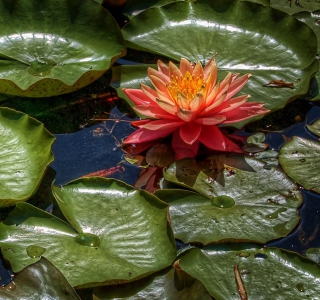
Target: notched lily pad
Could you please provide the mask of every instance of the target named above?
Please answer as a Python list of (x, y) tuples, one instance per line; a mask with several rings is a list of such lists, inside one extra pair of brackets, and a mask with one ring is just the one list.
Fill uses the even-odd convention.
[(0, 226), (0, 245), (4, 257), (10, 261), (13, 271), (16, 272), (38, 260), (40, 255), (51, 261), (64, 275), (72, 286), (83, 287), (122, 283), (138, 279), (160, 270), (170, 265), (176, 256), (176, 250), (172, 232), (167, 220), (168, 206), (154, 196), (144, 191), (139, 191), (120, 181), (96, 177), (91, 177), (74, 181), (60, 188), (54, 185), (53, 193), (64, 215), (70, 223), (70, 225), (53, 216), (26, 203), (19, 203), (16, 208)]
[(315, 134), (315, 135), (320, 136), (320, 119), (317, 120), (313, 123), (309, 125), (306, 126), (308, 130)]
[(66, 299), (75, 300), (80, 299), (68, 282), (59, 270), (52, 265), (49, 261), (42, 257), (38, 262), (27, 267), (17, 274), (12, 282), (8, 285), (4, 287), (0, 287), (0, 298), (9, 300), (26, 299)]
[(172, 299), (179, 300), (208, 300), (212, 299), (211, 297), (204, 287), (202, 283), (184, 272), (169, 268), (150, 276), (131, 283), (123, 284), (119, 285), (99, 287), (94, 289), (94, 300), (114, 299), (135, 300), (168, 300)]
[(125, 54), (125, 47), (122, 35), (115, 21), (109, 12), (103, 9), (101, 5), (90, 0), (81, 1), (77, 0), (58, 1), (60, 0), (40, 1), (20, 0), (0, 3), (0, 21), (1, 25), (0, 34), (0, 93), (30, 97), (47, 97), (71, 92), (87, 85), (101, 76), (112, 64), (116, 59)]
[[(307, 93), (311, 76), (316, 73), (319, 67), (315, 58), (317, 51), (317, 39), (310, 27), (300, 22), (293, 17), (267, 6), (241, 1), (218, 1), (205, 0), (201, 1), (175, 2), (161, 7), (147, 9), (132, 19), (122, 30), (128, 46), (134, 48), (157, 53), (168, 57), (173, 60), (179, 61), (182, 56), (188, 60), (206, 62), (214, 55), (219, 69), (219, 79), (224, 77), (227, 72), (238, 73), (251, 73), (252, 77), (241, 91), (245, 94), (251, 94), (251, 101), (264, 102), (267, 109), (275, 110), (283, 107), (287, 102)], [(235, 125), (239, 127), (245, 123), (240, 122)], [(283, 81), (288, 85), (277, 85)], [(273, 82), (277, 84), (267, 85)], [(239, 46), (235, 50), (235, 45)]]
[(280, 299), (284, 300), (299, 299), (318, 299), (320, 292), (320, 267), (315, 263), (293, 252), (272, 248), (264, 248), (233, 246), (210, 246), (200, 249), (195, 248), (183, 253), (179, 261), (179, 267), (190, 275), (201, 281), (205, 286), (208, 291), (215, 299), (228, 300), (251, 299), (259, 300), (270, 299)]
[(7, 108), (0, 108), (0, 207), (4, 207), (13, 205), (18, 202), (27, 200), (35, 193), (47, 167), (53, 160), (53, 154), (50, 149), (55, 138), (44, 128), (43, 124), (23, 113)]
[(170, 204), (170, 216), (175, 237), (186, 243), (197, 242), (204, 244), (226, 241), (253, 241), (262, 243), (285, 236), (296, 226), (299, 220), (298, 208), (302, 201), (302, 196), (295, 183), (277, 168), (264, 168), (264, 163), (254, 158), (239, 156), (234, 156), (228, 161), (236, 163), (236, 157), (239, 157), (238, 166), (247, 164), (247, 170), (227, 166), (219, 167), (219, 156), (215, 159), (211, 158), (212, 166), (198, 164), (188, 158), (177, 162), (164, 171), (164, 178), (170, 181), (201, 193), (202, 195), (187, 190), (160, 190), (156, 192), (157, 197)]
[(283, 169), (293, 180), (301, 185), (305, 188), (320, 193), (320, 177), (319, 173), (320, 153), (320, 142), (310, 140), (295, 136), (280, 149), (279, 160), (280, 164)]

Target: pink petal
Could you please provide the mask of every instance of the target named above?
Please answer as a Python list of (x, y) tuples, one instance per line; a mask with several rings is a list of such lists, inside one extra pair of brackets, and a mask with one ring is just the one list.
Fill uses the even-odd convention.
[(151, 100), (142, 90), (138, 89), (125, 89), (124, 87), (123, 91), (132, 102), (136, 105), (146, 105), (150, 103), (151, 101)]
[(123, 142), (124, 144), (135, 143), (139, 143), (143, 142), (150, 141), (160, 138), (165, 137), (172, 133), (176, 128), (172, 128), (167, 128), (156, 130), (150, 130), (143, 128), (138, 129), (138, 130), (133, 133)]
[(221, 81), (219, 91), (216, 97), (219, 98), (225, 93), (226, 93), (229, 88), (229, 87), (231, 83), (232, 77), (232, 73), (229, 72), (222, 82)]
[[(215, 77), (214, 75), (215, 79), (217, 77), (217, 68), (216, 63), (214, 59), (214, 57), (210, 57), (212, 58), (208, 61), (203, 70), (204, 76), (204, 80), (205, 78), (206, 82), (209, 76), (209, 75), (214, 74), (216, 75)], [(215, 81), (217, 79), (213, 80)]]
[(202, 126), (198, 124), (191, 122), (187, 123), (186, 123), (182, 126), (181, 127), (179, 132), (180, 134), (181, 139), (186, 143), (191, 145), (192, 144), (198, 140), (199, 134), (200, 136)]
[(177, 116), (182, 120), (186, 122), (187, 122), (191, 121), (194, 117), (194, 112), (190, 110), (185, 110), (187, 109), (180, 108), (178, 112), (177, 111)]
[(152, 121), (153, 120), (147, 119), (140, 119), (142, 120), (133, 121), (132, 120), (131, 125), (137, 127), (141, 127), (146, 124)]
[(173, 129), (170, 131), (174, 131), (177, 127), (179, 127), (185, 123), (186, 122), (178, 121), (174, 121), (166, 119), (161, 119), (159, 120), (155, 120), (148, 123), (143, 126), (143, 128), (150, 130), (156, 131), (159, 130), (163, 130), (167, 128), (169, 129)]
[(209, 106), (202, 110), (200, 114), (198, 115), (203, 117), (212, 115), (212, 111), (213, 111), (223, 103), (225, 99), (226, 95), (227, 94), (225, 94), (220, 97), (220, 98), (216, 100)]
[(156, 91), (150, 87), (141, 83), (141, 90), (145, 93), (148, 98), (149, 98), (154, 102), (156, 102), (156, 99), (158, 95)]
[(182, 75), (179, 68), (174, 64), (170, 61), (169, 64), (169, 76), (171, 81), (172, 77), (179, 79), (183, 76)]
[(174, 149), (175, 153), (175, 160), (177, 160), (188, 157), (191, 158), (195, 157), (198, 151), (199, 144), (198, 140), (192, 144), (191, 145), (184, 142), (181, 138), (179, 132), (179, 130), (175, 130), (173, 134), (172, 141), (172, 148)]
[(229, 99), (241, 90), (242, 88), (247, 82), (248, 81), (251, 74), (246, 74), (242, 76), (234, 80), (233, 80), (228, 89), (227, 94), (227, 99)]
[[(234, 109), (238, 107), (247, 102), (247, 101), (250, 96), (248, 95), (241, 95), (243, 96), (236, 97), (223, 102), (221, 105), (214, 110), (215, 113), (223, 113)], [(213, 111), (211, 112), (213, 113)]]
[(199, 141), (209, 148), (213, 150), (230, 152), (243, 153), (242, 149), (221, 133), (221, 132), (217, 126), (213, 125), (211, 126), (203, 126), (202, 129), (201, 133), (199, 137)]
[(189, 99), (183, 94), (179, 92), (177, 96), (177, 104), (180, 108), (185, 109), (189, 109)]
[(215, 115), (211, 117), (199, 118), (194, 121), (195, 123), (203, 125), (214, 125), (222, 123), (227, 118), (223, 115)]
[(230, 111), (223, 113), (226, 117), (226, 120), (222, 123), (225, 124), (234, 123), (240, 121), (248, 119), (253, 117), (256, 116), (268, 113), (269, 111), (268, 109), (261, 107), (264, 105), (263, 103), (247, 102), (236, 108)]
[(204, 74), (203, 73), (203, 69), (201, 63), (198, 61), (195, 66), (193, 70), (192, 76), (196, 79), (199, 77), (203, 78)]
[(192, 74), (193, 70), (193, 69), (190, 63), (187, 59), (183, 58), (181, 58), (180, 63), (180, 70), (183, 77), (185, 75), (188, 70), (190, 74)]
[(209, 94), (206, 95), (206, 107), (210, 106), (215, 100), (220, 88), (220, 83), (219, 83), (211, 89), (209, 93)]
[(165, 99), (161, 99), (157, 98), (156, 100), (158, 105), (164, 110), (168, 112), (169, 114), (176, 115), (179, 109), (178, 108), (178, 107), (171, 102), (169, 102)]
[(157, 63), (159, 72), (160, 72), (169, 78), (169, 69), (167, 65), (165, 64), (160, 60), (159, 59)]
[(202, 93), (197, 93), (193, 100), (191, 101), (189, 105), (191, 110), (194, 111), (198, 111), (198, 110), (202, 105), (204, 102), (204, 97)]
[(224, 137), (216, 125), (211, 125), (213, 126), (202, 126), (202, 130), (200, 135), (199, 137), (199, 141), (209, 148), (214, 150), (225, 151), (226, 147), (225, 141)]
[(158, 77), (153, 75), (149, 75), (149, 78), (151, 82), (156, 89), (160, 94), (165, 96), (165, 97), (169, 98), (169, 96), (167, 92), (167, 87), (164, 81), (163, 81)]
[(148, 68), (148, 76), (152, 75), (159, 78), (160, 79), (165, 83), (169, 82), (170, 80), (170, 78), (162, 73), (163, 72), (160, 72), (152, 68)]
[(151, 118), (160, 119), (176, 119), (178, 118), (174, 115), (172, 115), (164, 110), (160, 107), (159, 106), (145, 105), (139, 105), (132, 108), (139, 113), (143, 115)]

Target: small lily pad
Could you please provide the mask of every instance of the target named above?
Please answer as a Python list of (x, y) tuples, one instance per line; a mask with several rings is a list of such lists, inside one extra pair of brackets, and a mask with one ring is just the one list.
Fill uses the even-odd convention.
[(306, 256), (313, 261), (320, 265), (320, 248), (309, 248), (306, 252)]
[(60, 0), (40, 1), (18, 0), (20, 1), (0, 2), (0, 21), (1, 25), (0, 34), (0, 93), (30, 97), (47, 97), (72, 92), (85, 86), (97, 79), (108, 69), (117, 58), (125, 54), (124, 40), (115, 20), (101, 5), (90, 0), (81, 1), (77, 0), (58, 1)]
[(169, 268), (150, 276), (131, 283), (123, 284), (119, 285), (99, 287), (94, 289), (94, 300), (118, 299), (131, 300), (168, 300), (172, 299), (177, 300), (208, 300), (212, 299), (208, 292), (206, 290), (201, 282), (191, 277), (183, 271), (178, 271), (172, 268)]
[(307, 125), (307, 129), (313, 133), (318, 136), (320, 136), (320, 119), (317, 120), (313, 123), (309, 125)]
[(51, 151), (51, 147), (55, 137), (48, 132), (41, 123), (25, 114), (6, 108), (0, 108), (0, 207), (11, 206), (18, 202), (28, 200), (36, 191), (47, 167), (53, 160), (53, 155)]
[(68, 299), (73, 300), (80, 299), (77, 294), (59, 270), (52, 265), (49, 261), (42, 257), (39, 261), (25, 268), (15, 276), (13, 281), (4, 287), (0, 287), (0, 298), (8, 300), (27, 299)]
[[(51, 261), (63, 274), (72, 286), (83, 287), (122, 283), (135, 280), (160, 270), (170, 265), (176, 256), (176, 250), (172, 232), (167, 220), (168, 206), (154, 196), (144, 191), (139, 191), (120, 181), (96, 177), (75, 180), (64, 187), (53, 186), (53, 193), (61, 210), (70, 224), (64, 222), (57, 218), (26, 203), (19, 203), (15, 209), (0, 226), (0, 244), (3, 255), (11, 264), (13, 271), (17, 272), (40, 259), (40, 255)], [(31, 244), (33, 248), (30, 254)]]
[[(186, 243), (197, 242), (204, 244), (227, 241), (253, 241), (262, 243), (285, 236), (296, 226), (299, 220), (298, 208), (302, 201), (302, 196), (295, 183), (277, 168), (265, 169), (264, 163), (256, 159), (248, 157), (236, 156), (232, 159), (239, 165), (247, 163), (247, 168), (251, 167), (252, 171), (247, 171), (225, 165), (221, 168), (219, 164), (219, 155), (217, 159), (211, 158), (211, 163), (206, 162), (203, 166), (190, 159), (184, 159), (173, 164), (164, 171), (164, 179), (196, 191), (202, 194), (184, 190), (160, 190), (156, 192), (157, 197), (170, 204), (170, 216), (175, 237)], [(229, 163), (233, 161), (230, 158)]]
[(293, 252), (272, 248), (263, 248), (239, 246), (216, 246), (212, 245), (201, 249), (193, 248), (181, 254), (178, 265), (183, 270), (193, 277), (201, 281), (205, 286), (208, 291), (215, 299), (224, 300), (255, 299), (253, 300), (278, 299), (284, 300), (299, 299), (318, 299), (320, 292), (320, 268), (316, 263)]
[(314, 192), (320, 193), (320, 178), (319, 174), (320, 152), (320, 142), (310, 140), (295, 136), (280, 149), (279, 160), (281, 166), (286, 173), (295, 181), (301, 185), (306, 189), (316, 191)]

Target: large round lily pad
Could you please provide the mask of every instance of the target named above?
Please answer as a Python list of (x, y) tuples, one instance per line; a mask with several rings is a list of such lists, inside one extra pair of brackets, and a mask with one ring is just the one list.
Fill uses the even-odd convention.
[(278, 299), (284, 300), (301, 299), (318, 299), (320, 292), (320, 267), (315, 263), (295, 253), (284, 250), (271, 248), (265, 248), (233, 246), (208, 246), (201, 250), (194, 248), (182, 254), (177, 266), (189, 274), (203, 283), (208, 291), (215, 299), (224, 300), (255, 299), (253, 300)]
[(0, 93), (32, 97), (46, 97), (71, 92), (87, 85), (102, 75), (118, 57), (124, 55), (125, 47), (122, 35), (113, 17), (97, 3), (91, 0), (73, 0), (61, 1), (57, 0), (41, 1), (17, 0), (19, 1), (4, 1), (0, 3)]
[(138, 191), (123, 182), (97, 177), (93, 177), (74, 181), (61, 188), (54, 186), (53, 193), (63, 213), (70, 223), (70, 225), (53, 216), (26, 203), (19, 203), (16, 208), (0, 226), (0, 245), (4, 257), (10, 261), (13, 271), (17, 272), (36, 261), (42, 256), (46, 258), (56, 266), (73, 286), (95, 286), (107, 284), (116, 284), (134, 280), (160, 270), (170, 265), (176, 256), (176, 250), (172, 232), (167, 220), (168, 206), (154, 196), (144, 191)]
[(236, 1), (218, 1), (204, 0), (200, 1), (176, 2), (160, 7), (147, 9), (132, 19), (122, 30), (129, 47), (151, 51), (168, 57), (177, 61), (184, 57), (192, 61), (198, 61), (205, 62), (214, 55), (222, 78), (229, 71), (233, 73), (249, 73), (253, 75), (241, 92), (251, 95), (251, 101), (264, 102), (267, 109), (273, 110), (281, 108), (289, 101), (308, 91), (310, 78), (318, 69), (318, 63), (315, 59), (317, 48), (317, 38), (313, 31), (306, 25), (300, 22), (293, 17), (270, 7), (248, 2)]
[(320, 142), (315, 141), (306, 139), (299, 137), (293, 137), (291, 141), (287, 142), (280, 150), (279, 161), (281, 166), (288, 175), (294, 180), (300, 184), (305, 188), (320, 193), (320, 177), (319, 173), (320, 153)]
[(0, 299), (13, 300), (40, 299), (44, 299), (48, 300), (53, 299), (63, 299), (78, 300), (80, 299), (68, 282), (58, 269), (53, 266), (49, 261), (42, 257), (38, 262), (27, 267), (20, 272), (14, 277), (14, 281), (10, 283), (7, 286), (0, 288)]
[[(170, 215), (175, 237), (186, 243), (193, 242), (199, 242), (203, 244), (226, 241), (253, 241), (262, 243), (285, 236), (297, 225), (299, 218), (297, 209), (302, 201), (302, 196), (295, 183), (277, 168), (264, 169), (265, 163), (253, 158), (240, 156), (230, 156), (213, 156), (202, 165), (190, 159), (184, 159), (176, 162), (163, 172), (165, 179), (201, 193), (202, 195), (193, 192), (180, 190), (160, 190), (155, 193), (159, 198), (170, 204)], [(225, 164), (232, 164), (238, 167), (232, 167)]]
[(53, 155), (51, 151), (51, 147), (55, 137), (48, 132), (41, 123), (25, 114), (6, 108), (0, 108), (0, 207), (14, 205), (15, 203), (29, 199), (36, 191), (47, 167), (53, 160)]

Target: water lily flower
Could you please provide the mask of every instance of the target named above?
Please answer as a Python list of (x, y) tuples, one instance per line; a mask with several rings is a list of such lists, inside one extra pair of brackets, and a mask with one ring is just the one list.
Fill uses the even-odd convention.
[(229, 73), (221, 82), (217, 82), (218, 70), (213, 56), (203, 68), (199, 61), (195, 65), (182, 57), (179, 68), (171, 62), (167, 65), (158, 60), (158, 70), (148, 68), (148, 76), (155, 90), (141, 83), (141, 89), (124, 89), (125, 93), (134, 104), (135, 111), (149, 118), (133, 122), (139, 129), (129, 136), (123, 143), (139, 143), (157, 139), (173, 134), (172, 145), (176, 153), (176, 159), (184, 157), (194, 157), (197, 153), (199, 142), (213, 150), (233, 152), (243, 152), (240, 148), (220, 131), (218, 125), (232, 124), (255, 116), (264, 114), (270, 111), (263, 107), (264, 103), (252, 102), (247, 102), (249, 95), (242, 95), (234, 97), (248, 81), (250, 74), (242, 75)]

